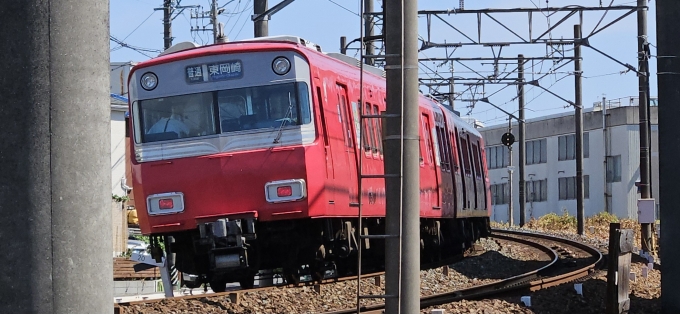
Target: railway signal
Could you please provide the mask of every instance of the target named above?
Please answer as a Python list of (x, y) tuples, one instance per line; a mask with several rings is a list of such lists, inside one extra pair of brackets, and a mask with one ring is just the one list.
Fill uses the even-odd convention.
[(502, 135), (501, 140), (502, 144), (509, 147), (510, 146), (515, 143), (515, 138), (513, 134), (509, 132), (507, 132)]

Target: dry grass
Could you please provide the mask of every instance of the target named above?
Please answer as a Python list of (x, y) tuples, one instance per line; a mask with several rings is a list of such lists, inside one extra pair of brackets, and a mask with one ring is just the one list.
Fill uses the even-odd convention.
[[(610, 213), (602, 212), (586, 218), (585, 225), (585, 235), (589, 237), (604, 239), (609, 239), (609, 224), (613, 222), (619, 222), (622, 229), (632, 229), (635, 233), (635, 244), (638, 248), (641, 247), (640, 236), (640, 225), (636, 220), (628, 219), (619, 219)], [(543, 216), (537, 219), (533, 218), (526, 224), (524, 228), (547, 232), (552, 232), (557, 231), (573, 233), (577, 232), (577, 218), (565, 212), (561, 215), (551, 213)], [(494, 222), (491, 227), (508, 227), (508, 224), (500, 224)], [(659, 242), (655, 232), (654, 236), (657, 246)]]

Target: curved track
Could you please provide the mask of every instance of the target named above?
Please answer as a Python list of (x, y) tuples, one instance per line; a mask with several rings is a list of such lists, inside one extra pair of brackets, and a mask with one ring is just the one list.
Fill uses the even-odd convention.
[[(536, 270), (493, 283), (441, 294), (433, 295), (421, 298), (421, 308), (440, 305), (462, 300), (478, 299), (491, 296), (520, 291), (536, 291), (586, 277), (592, 274), (602, 259), (602, 254), (598, 249), (576, 241), (542, 234), (494, 229), (491, 237), (524, 243), (537, 248), (549, 254), (553, 257), (549, 264)], [(384, 303), (364, 307), (358, 312), (356, 308), (338, 311), (328, 312), (323, 314), (341, 314), (364, 313), (368, 314), (383, 313)]]
[[(500, 240), (519, 243), (536, 248), (551, 257), (548, 264), (538, 269), (529, 272), (492, 283), (440, 294), (432, 295), (421, 298), (421, 308), (444, 304), (462, 300), (478, 299), (495, 295), (521, 291), (533, 291), (550, 287), (571, 281), (583, 278), (591, 274), (602, 260), (602, 255), (598, 249), (572, 240), (534, 233), (493, 229), (491, 237)], [(208, 297), (228, 297), (234, 301), (238, 299), (240, 293), (283, 287), (280, 285), (276, 286), (226, 292), (175, 297), (169, 300), (184, 300)], [(284, 287), (294, 287), (306, 285), (316, 285), (349, 280), (356, 280), (356, 276), (348, 277), (327, 279), (320, 282), (302, 282), (296, 285), (290, 284)], [(115, 304), (115, 313), (124, 314), (124, 308), (128, 305), (156, 302), (169, 299), (155, 299)], [(362, 307), (360, 313), (382, 313), (385, 304), (376, 304)], [(343, 310), (324, 313), (326, 314), (345, 314), (358, 313), (357, 308)], [(379, 277), (383, 272), (362, 275), (362, 278)]]

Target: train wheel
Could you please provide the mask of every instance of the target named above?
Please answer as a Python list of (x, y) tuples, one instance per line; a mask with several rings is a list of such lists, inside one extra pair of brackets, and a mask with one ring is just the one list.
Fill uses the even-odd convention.
[(285, 268), (284, 269), (284, 277), (286, 281), (286, 283), (290, 284), (294, 284), (296, 285), (300, 283), (300, 275), (297, 269)]
[(254, 286), (254, 275), (249, 273), (244, 277), (242, 277), (239, 281), (239, 283), (242, 289), (252, 289)]
[(209, 282), (209, 284), (212, 290), (217, 293), (226, 291), (226, 280), (223, 278), (212, 278)]

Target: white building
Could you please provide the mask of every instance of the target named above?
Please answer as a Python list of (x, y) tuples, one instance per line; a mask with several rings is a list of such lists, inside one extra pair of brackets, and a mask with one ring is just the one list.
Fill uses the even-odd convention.
[[(125, 190), (126, 184), (131, 186), (131, 183), (125, 179), (129, 168), (126, 156), (126, 148), (129, 144), (126, 140), (126, 114), (128, 110), (127, 93), (127, 79), (129, 71), (134, 64), (129, 62), (127, 63), (111, 63), (110, 69), (111, 81), (110, 108), (111, 130), (111, 193), (120, 197), (129, 196)], [(130, 202), (120, 203), (112, 202), (112, 217), (113, 247), (114, 245), (113, 257), (118, 256), (127, 249), (127, 240), (128, 236), (127, 223), (127, 214), (126, 207)]]
[[(586, 217), (605, 211), (613, 214), (620, 218), (637, 218), (637, 201), (640, 196), (636, 184), (639, 179), (640, 148), (637, 99), (631, 97), (607, 102), (606, 109), (598, 102), (591, 108), (585, 109), (583, 114), (584, 132), (583, 138), (584, 210)], [(526, 192), (526, 220), (551, 213), (576, 215), (576, 188), (575, 141), (574, 134), (575, 126), (573, 113), (564, 113), (526, 120), (526, 164), (525, 168)], [(508, 207), (510, 192), (508, 188), (509, 160), (508, 148), (501, 144), (501, 135), (508, 131), (508, 124), (480, 128), (487, 145), (486, 154), (492, 195), (493, 211), (491, 220), (508, 222)], [(654, 98), (650, 109), (651, 131), (652, 197), (658, 196), (658, 134), (656, 101)], [(512, 199), (515, 224), (519, 222), (519, 203), (518, 142), (512, 146), (512, 161), (515, 169), (512, 175)], [(512, 133), (518, 139), (517, 123), (513, 123)]]

